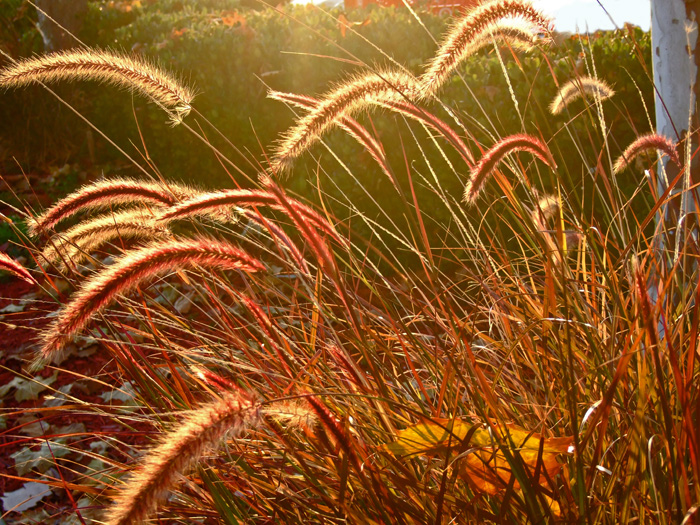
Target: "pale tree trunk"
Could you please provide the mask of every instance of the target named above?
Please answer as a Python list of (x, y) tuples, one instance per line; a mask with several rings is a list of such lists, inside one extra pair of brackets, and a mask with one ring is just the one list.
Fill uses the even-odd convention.
[(45, 52), (56, 51), (76, 46), (77, 42), (69, 33), (76, 35), (82, 26), (87, 9), (87, 0), (35, 0), (38, 16), (38, 28), (41, 33), (44, 44)]
[[(682, 296), (690, 289), (690, 295), (697, 285), (698, 264), (696, 259), (685, 255), (698, 255), (698, 224), (696, 212), (700, 203), (697, 199), (698, 192), (689, 190), (692, 185), (700, 181), (700, 159), (695, 153), (698, 147), (698, 132), (700, 128), (699, 98), (700, 88), (700, 46), (698, 26), (700, 22), (700, 0), (651, 0), (652, 20), (652, 56), (656, 94), (655, 107), (657, 132), (679, 143), (679, 154), (686, 167), (679, 183), (673, 187), (671, 195), (676, 195), (662, 210), (663, 215), (655, 242), (661, 258), (667, 265), (656, 265), (655, 270), (660, 270), (662, 276), (652, 272), (649, 284), (650, 295), (655, 304), (659, 297), (658, 292), (671, 272), (686, 283), (677, 294), (666, 295), (664, 300), (680, 304), (690, 304), (691, 299)], [(673, 466), (676, 462), (673, 451), (676, 444), (668, 443), (672, 466), (671, 475), (674, 488), (674, 523), (686, 522), (682, 517), (692, 502), (685, 501), (678, 483), (678, 477)], [(658, 190), (660, 195), (667, 190), (668, 186), (680, 173), (679, 168), (663, 156), (660, 160)], [(665, 337), (665, 325), (660, 319), (658, 325), (660, 337)], [(682, 448), (678, 447), (675, 454), (679, 454)]]
[[(692, 157), (698, 146), (698, 131), (700, 127), (700, 115), (698, 101), (698, 94), (700, 90), (700, 43), (698, 39), (698, 23), (700, 19), (700, 0), (652, 0), (652, 55), (656, 93), (656, 120), (657, 132), (681, 144), (680, 157), (685, 160), (689, 151)], [(700, 157), (696, 156), (682, 181), (671, 191), (679, 196), (672, 200), (664, 211), (667, 226), (681, 222), (684, 235), (673, 239), (677, 248), (688, 240), (687, 234), (692, 232), (692, 237), (696, 236), (695, 228), (686, 222), (694, 216), (695, 206), (691, 191), (685, 191), (695, 182), (700, 182)], [(659, 170), (659, 192), (663, 193), (680, 171), (664, 157), (661, 161), (666, 170)]]

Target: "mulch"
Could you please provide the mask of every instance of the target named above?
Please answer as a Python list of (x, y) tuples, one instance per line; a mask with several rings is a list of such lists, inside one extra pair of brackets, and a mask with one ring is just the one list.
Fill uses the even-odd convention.
[[(47, 438), (57, 437), (52, 429), (82, 424), (85, 430), (81, 435), (72, 436), (69, 442), (72, 447), (88, 451), (91, 444), (105, 436), (118, 436), (121, 441), (130, 444), (144, 444), (148, 442), (149, 428), (144, 427), (142, 432), (127, 431), (107, 415), (102, 417), (87, 410), (72, 409), (65, 406), (51, 407), (51, 400), (60, 388), (72, 384), (70, 394), (85, 403), (105, 405), (105, 399), (99, 395), (108, 389), (104, 383), (120, 386), (123, 382), (109, 354), (98, 349), (89, 355), (72, 355), (58, 366), (48, 366), (37, 372), (28, 371), (27, 366), (37, 348), (37, 337), (50, 321), (49, 314), (58, 307), (50, 296), (37, 291), (37, 286), (2, 275), (0, 283), (0, 311), (11, 305), (24, 305), (23, 311), (0, 313), (0, 386), (9, 384), (17, 377), (31, 377), (50, 378), (57, 372), (55, 380), (34, 399), (17, 401), (12, 388), (0, 402), (0, 439), (0, 497), (20, 489), (30, 480), (47, 480), (46, 476), (34, 470), (22, 475), (18, 473), (13, 455), (28, 447), (38, 451)], [(69, 490), (57, 487), (30, 510), (21, 513), (8, 511), (0, 517), (7, 523), (91, 523), (76, 516), (75, 504), (83, 495), (80, 490)], [(70, 455), (51, 473), (59, 484), (63, 481), (83, 485), (91, 484), (80, 473), (81, 467), (86, 467), (92, 458), (75, 453), (72, 459)], [(125, 451), (111, 447), (105, 452), (112, 458), (121, 462), (128, 462), (130, 458)], [(44, 435), (28, 435), (28, 425), (40, 422), (47, 431)], [(104, 487), (96, 483), (95, 492), (103, 491)]]

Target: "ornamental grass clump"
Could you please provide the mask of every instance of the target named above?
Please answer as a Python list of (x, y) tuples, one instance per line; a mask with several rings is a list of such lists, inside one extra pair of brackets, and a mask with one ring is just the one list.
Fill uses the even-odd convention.
[[(131, 385), (133, 404), (75, 402), (50, 408), (55, 412), (108, 419), (105, 466), (78, 470), (75, 457), (51, 457), (63, 488), (94, 495), (100, 522), (432, 524), (451, 523), (693, 523), (700, 498), (699, 375), (697, 336), (700, 332), (696, 227), (689, 219), (693, 184), (675, 184), (690, 171), (676, 141), (649, 133), (629, 141), (623, 130), (639, 129), (618, 95), (597, 88), (583, 93), (581, 76), (574, 61), (550, 68), (541, 40), (548, 39), (551, 22), (525, 0), (488, 1), (459, 17), (423, 71), (367, 69), (319, 98), (270, 90), (269, 97), (301, 110), (301, 116), (251, 163), (256, 172), (224, 189), (117, 178), (82, 187), (33, 219), (34, 245), (22, 238), (40, 267), (0, 261), (0, 265), (53, 290), (59, 277), (69, 284), (54, 295), (58, 309), (42, 332), (37, 367), (89, 342), (105, 361), (96, 383)], [(461, 66), (477, 49), (497, 55), (512, 96), (498, 101), (501, 120), (440, 101), (440, 87), (449, 81), (464, 87), (464, 97), (481, 97), (477, 78), (460, 79)], [(565, 73), (578, 87), (558, 98), (592, 97), (598, 109), (553, 119), (548, 106), (521, 96), (518, 64), (530, 57), (541, 63), (537, 81), (546, 83), (548, 103)], [(332, 139), (311, 170), (297, 159), (337, 126), (370, 155), (355, 160)], [(314, 193), (305, 198), (291, 192), (305, 175)], [(677, 180), (664, 188), (663, 168), (678, 163)], [(596, 71), (594, 56), (581, 44), (582, 67)], [(54, 470), (30, 475), (57, 486)], [(387, 149), (387, 135), (399, 135), (401, 150)], [(661, 152), (659, 162), (639, 155), (648, 150)], [(505, 132), (505, 121), (519, 125), (519, 132)], [(234, 164), (212, 145), (216, 159)], [(73, 264), (91, 254), (94, 265)], [(294, 177), (292, 184), (281, 181), (282, 171)], [(576, 146), (563, 151), (561, 136)]]

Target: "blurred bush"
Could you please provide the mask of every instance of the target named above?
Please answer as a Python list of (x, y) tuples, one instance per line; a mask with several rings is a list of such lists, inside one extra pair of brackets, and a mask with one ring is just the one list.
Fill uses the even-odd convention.
[[(306, 6), (283, 6), (256, 10), (243, 8), (238, 0), (111, 0), (92, 3), (81, 39), (88, 45), (135, 52), (153, 58), (170, 71), (179, 72), (200, 90), (193, 106), (247, 157), (262, 163), (276, 137), (293, 122), (294, 113), (278, 102), (266, 99), (267, 86), (281, 91), (318, 95), (362, 65), (386, 65), (394, 61), (417, 73), (436, 49), (434, 37), (444, 30), (448, 20), (429, 13), (377, 7), (345, 13)], [(605, 105), (611, 141), (621, 149), (637, 135), (650, 129), (646, 111), (654, 111), (650, 76), (650, 35), (637, 28), (627, 27), (616, 32), (597, 33), (587, 37), (559, 35), (558, 44), (545, 52), (515, 55), (506, 47), (486, 49), (460, 69), (440, 96), (447, 107), (459, 108), (457, 116), (465, 125), (460, 134), (470, 134), (486, 148), (495, 137), (523, 131), (557, 137), (551, 146), (561, 167), (557, 176), (578, 180), (595, 173), (603, 134), (589, 134), (590, 121), (581, 121), (581, 134), (556, 133), (566, 117), (553, 118), (545, 110), (557, 91), (553, 75), (560, 85), (577, 74), (594, 74), (611, 83), (618, 95)], [(162, 112), (142, 99), (113, 89), (81, 84), (83, 111), (92, 122), (139, 161), (145, 152), (164, 175), (178, 179), (197, 179), (206, 187), (221, 185), (229, 176), (211, 150), (182, 126), (170, 128)], [(379, 193), (392, 190), (390, 184), (360, 147), (338, 132), (328, 135), (328, 143), (358, 179), (359, 185), (336, 162), (324, 165), (338, 168), (326, 190), (361, 203), (363, 187)], [(362, 121), (379, 135), (400, 180), (408, 158), (418, 173), (428, 172), (417, 143), (401, 143), (399, 129), (409, 125), (418, 136), (426, 131), (379, 111)], [(185, 122), (205, 134), (214, 146), (252, 176), (256, 169), (193, 113)], [(300, 193), (311, 194), (306, 181), (315, 170), (314, 156), (329, 156), (319, 145), (299, 163), (288, 186)], [(118, 151), (99, 137), (94, 138), (97, 165), (119, 159)], [(3, 134), (12, 133), (24, 125), (11, 119), (0, 121)], [(453, 175), (443, 185), (459, 195), (463, 181)], [(418, 186), (419, 200), (427, 206), (438, 197)], [(438, 167), (443, 157), (436, 149), (423, 152)], [(454, 125), (454, 120), (443, 108), (435, 106), (435, 113)], [(51, 96), (33, 90), (32, 98), (43, 101)], [(381, 202), (382, 209), (391, 215), (391, 202)], [(551, 189), (557, 181), (547, 179), (541, 183)], [(571, 137), (589, 137), (590, 143), (584, 144)], [(348, 20), (349, 29), (338, 22), (337, 17)], [(457, 171), (465, 174), (467, 167), (455, 164)], [(587, 111), (582, 103), (571, 111)], [(70, 151), (86, 151), (84, 145)]]

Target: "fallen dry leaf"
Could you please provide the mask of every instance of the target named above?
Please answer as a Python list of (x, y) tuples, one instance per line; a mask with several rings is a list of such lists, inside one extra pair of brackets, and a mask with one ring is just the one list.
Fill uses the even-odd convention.
[[(545, 473), (551, 479), (561, 470), (562, 466), (558, 459), (560, 455), (572, 453), (573, 437), (549, 438), (513, 425), (508, 425), (501, 431), (502, 435), (499, 440), (488, 426), (457, 419), (433, 419), (410, 427), (399, 432), (397, 439), (393, 442), (383, 445), (383, 449), (399, 457), (445, 453), (460, 446), (466, 453), (458, 461), (458, 473), (475, 491), (495, 495), (505, 490), (511, 481), (513, 474), (511, 467), (499, 443), (510, 442), (508, 449), (513, 455), (519, 455), (531, 476), (538, 475), (534, 482), (543, 485), (546, 481)], [(514, 480), (514, 489), (519, 491), (520, 485)]]

